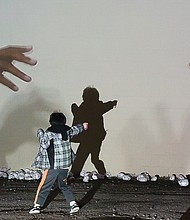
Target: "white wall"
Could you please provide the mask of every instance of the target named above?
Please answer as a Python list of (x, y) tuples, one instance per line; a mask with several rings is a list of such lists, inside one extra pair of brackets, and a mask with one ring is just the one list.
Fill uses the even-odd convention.
[[(190, 168), (190, 83), (190, 69), (186, 66), (190, 60), (190, 0), (180, 0), (154, 1), (148, 0), (48, 0), (0, 0), (0, 46), (13, 45), (33, 45), (35, 51), (30, 55), (38, 60), (37, 66), (31, 67), (21, 64), (15, 64), (20, 68), (33, 76), (33, 82), (26, 84), (10, 76), (20, 87), (19, 93), (14, 93), (1, 85), (0, 90), (1, 97), (0, 108), (1, 119), (0, 124), (0, 166), (6, 166), (15, 169), (30, 167), (38, 148), (35, 130), (39, 127), (47, 128), (49, 115), (54, 110), (62, 110), (68, 118), (68, 124), (72, 123), (72, 115), (69, 108), (73, 102), (80, 104), (82, 91), (86, 86), (93, 85), (99, 90), (102, 100), (106, 101), (115, 99), (119, 100), (118, 107), (105, 115), (105, 124), (108, 134), (102, 146), (101, 157), (105, 163), (108, 170), (115, 174), (120, 171), (136, 173), (144, 171), (166, 175), (170, 173), (188, 173)], [(88, 160), (85, 170), (95, 169)], [(76, 149), (78, 145), (72, 145)]]

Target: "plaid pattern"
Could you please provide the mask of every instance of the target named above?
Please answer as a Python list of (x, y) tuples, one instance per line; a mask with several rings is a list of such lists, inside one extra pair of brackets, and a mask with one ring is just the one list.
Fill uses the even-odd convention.
[(38, 129), (37, 134), (38, 140), (39, 138), (40, 147), (37, 155), (32, 165), (32, 167), (33, 167), (44, 170), (50, 168), (50, 165), (48, 157), (47, 149), (50, 145), (50, 140), (54, 139), (53, 140), (54, 144), (54, 169), (62, 169), (67, 168), (71, 165), (72, 161), (72, 152), (70, 140), (73, 136), (77, 135), (84, 130), (83, 124), (79, 124), (75, 126), (72, 126), (70, 130), (67, 131), (68, 137), (67, 141), (62, 140), (62, 136), (60, 133), (56, 133), (48, 131), (44, 132), (42, 129)]

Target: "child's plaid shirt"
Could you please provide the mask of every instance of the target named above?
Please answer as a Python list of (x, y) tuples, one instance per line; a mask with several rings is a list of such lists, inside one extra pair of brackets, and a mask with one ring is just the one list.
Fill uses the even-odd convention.
[(32, 165), (32, 167), (33, 167), (44, 170), (50, 168), (50, 162), (49, 164), (48, 154), (46, 149), (50, 146), (50, 140), (54, 139), (53, 140), (54, 146), (54, 169), (65, 169), (69, 167), (71, 165), (72, 161), (72, 156), (70, 139), (74, 136), (77, 135), (84, 130), (83, 124), (79, 124), (75, 126), (72, 126), (70, 130), (67, 131), (68, 139), (66, 140), (62, 140), (62, 136), (61, 133), (56, 133), (48, 131), (44, 132), (43, 129), (38, 129), (37, 134), (38, 140), (39, 138), (40, 147), (37, 155)]

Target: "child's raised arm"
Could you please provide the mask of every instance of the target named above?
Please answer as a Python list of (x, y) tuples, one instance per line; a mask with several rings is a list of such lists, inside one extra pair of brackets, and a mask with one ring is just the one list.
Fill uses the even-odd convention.
[(68, 132), (68, 134), (70, 137), (71, 138), (76, 135), (77, 135), (85, 130), (89, 129), (88, 128), (88, 123), (86, 122), (82, 124), (78, 124), (76, 125), (71, 127), (71, 128)]

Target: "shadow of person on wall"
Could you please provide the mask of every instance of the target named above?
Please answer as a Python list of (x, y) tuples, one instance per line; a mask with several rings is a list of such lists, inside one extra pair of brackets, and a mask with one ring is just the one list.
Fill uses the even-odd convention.
[(88, 122), (89, 124), (88, 130), (74, 137), (71, 141), (75, 143), (79, 143), (79, 145), (76, 153), (76, 157), (72, 166), (71, 171), (71, 175), (78, 177), (89, 155), (91, 154), (91, 161), (97, 170), (98, 173), (104, 177), (106, 173), (106, 169), (103, 161), (99, 159), (99, 156), (103, 140), (105, 139), (106, 133), (104, 126), (104, 122), (103, 115), (117, 105), (117, 100), (105, 102), (99, 101), (99, 93), (97, 89), (92, 87), (86, 87), (83, 91), (82, 97), (83, 101), (78, 108), (76, 103), (72, 103), (71, 110), (74, 116), (73, 121), (73, 125), (80, 124), (78, 123)]

